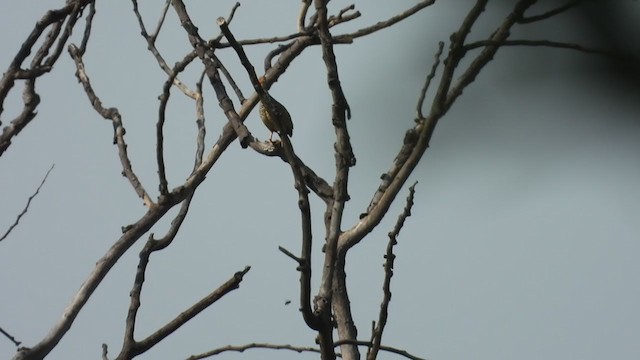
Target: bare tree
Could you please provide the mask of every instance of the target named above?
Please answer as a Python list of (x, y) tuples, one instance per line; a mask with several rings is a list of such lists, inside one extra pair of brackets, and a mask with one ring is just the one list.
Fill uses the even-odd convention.
[[(300, 249), (279, 249), (291, 259), (299, 274), (299, 307), (304, 323), (317, 334), (317, 347), (254, 343), (241, 346), (229, 346), (194, 355), (189, 359), (201, 359), (227, 351), (243, 351), (250, 348), (266, 348), (319, 353), (322, 359), (335, 359), (338, 354), (345, 359), (362, 358), (361, 349), (366, 348), (366, 359), (375, 359), (380, 351), (392, 352), (411, 359), (419, 359), (406, 350), (383, 344), (383, 335), (388, 316), (395, 255), (393, 249), (404, 222), (411, 213), (416, 182), (409, 186), (406, 204), (389, 236), (384, 265), (383, 295), (378, 319), (373, 322), (371, 334), (364, 341), (353, 318), (346, 276), (347, 254), (379, 225), (402, 190), (429, 146), (430, 139), (438, 123), (503, 46), (546, 46), (617, 56), (613, 52), (559, 41), (513, 39), (510, 35), (514, 28), (545, 21), (581, 5), (583, 1), (569, 1), (558, 7), (546, 9), (534, 0), (516, 0), (491, 33), (476, 42), (468, 39), (482, 17), (488, 1), (477, 0), (471, 4), (457, 30), (433, 49), (434, 62), (424, 69), (425, 85), (414, 93), (417, 100), (415, 121), (407, 130), (395, 157), (382, 177), (378, 189), (372, 189), (370, 202), (355, 223), (347, 223), (344, 216), (345, 203), (349, 200), (350, 169), (357, 164), (349, 132), (350, 106), (339, 79), (343, 70), (334, 47), (345, 46), (391, 27), (420, 12), (429, 10), (435, 0), (423, 0), (385, 20), (353, 31), (342, 31), (342, 26), (361, 16), (355, 4), (336, 11), (328, 7), (329, 0), (303, 0), (299, 6), (296, 32), (273, 37), (238, 39), (234, 36), (234, 17), (241, 4), (234, 5), (226, 18), (218, 18), (219, 35), (210, 39), (204, 36), (192, 19), (188, 5), (181, 0), (166, 1), (153, 28), (144, 21), (136, 0), (132, 0), (133, 12), (149, 51), (166, 76), (157, 109), (155, 158), (157, 178), (154, 184), (145, 183), (134, 170), (125, 137), (125, 116), (92, 85), (91, 74), (102, 71), (85, 66), (84, 57), (90, 47), (93, 21), (96, 17), (96, 0), (67, 0), (64, 6), (49, 11), (40, 18), (14, 57), (0, 82), (0, 116), (5, 100), (22, 83), (22, 110), (4, 126), (0, 139), (0, 156), (7, 151), (24, 128), (33, 124), (40, 101), (35, 84), (51, 72), (65, 49), (75, 64), (77, 78), (95, 112), (113, 125), (113, 138), (124, 176), (146, 207), (146, 211), (135, 223), (122, 227), (122, 234), (99, 260), (58, 320), (41, 341), (19, 349), (14, 359), (44, 359), (72, 327), (77, 316), (114, 266), (131, 248), (173, 210), (170, 229), (160, 237), (149, 235), (140, 254), (127, 314), (122, 348), (117, 353), (116, 359), (131, 359), (150, 349), (225, 295), (239, 287), (250, 266), (239, 269), (207, 295), (146, 337), (135, 337), (142, 289), (151, 255), (170, 246), (178, 234), (198, 188), (212, 172), (224, 152), (235, 142), (259, 156), (276, 157), (287, 163), (293, 176), (300, 216)], [(301, 54), (313, 47), (320, 47), (325, 68), (327, 89), (332, 100), (330, 121), (335, 130), (335, 177), (327, 181), (301, 158), (289, 137), (292, 130), (283, 125), (286, 109), (269, 94), (269, 89)], [(167, 179), (165, 136), (168, 103), (177, 95), (170, 93), (174, 88), (192, 101), (195, 108), (197, 133), (193, 168), (183, 183), (171, 188)], [(189, 43), (190, 50), (172, 66), (156, 44), (170, 11), (176, 15)], [(227, 120), (214, 145), (209, 149), (205, 148), (206, 128), (203, 90), (209, 86), (215, 93), (221, 112)], [(279, 140), (259, 141), (243, 122), (260, 101), (264, 107), (260, 115), (273, 123), (269, 130), (278, 132)], [(320, 265), (312, 265), (312, 224), (319, 223), (321, 217), (324, 225), (323, 259)], [(264, 74), (258, 72), (244, 50), (253, 46), (277, 43), (264, 60)], [(325, 209), (323, 215), (311, 214), (310, 195), (324, 202)], [(195, 70), (201, 75), (194, 85), (180, 79), (186, 70)], [(241, 63), (246, 72), (233, 74), (227, 68), (230, 61)], [(319, 288), (312, 288), (312, 269), (319, 270)], [(2, 332), (19, 347), (18, 336), (7, 329)], [(245, 97), (242, 86), (252, 84), (252, 92)], [(82, 34), (76, 43), (71, 40), (74, 31)], [(109, 358), (104, 345), (103, 358)], [(157, 184), (158, 192), (149, 191)]]

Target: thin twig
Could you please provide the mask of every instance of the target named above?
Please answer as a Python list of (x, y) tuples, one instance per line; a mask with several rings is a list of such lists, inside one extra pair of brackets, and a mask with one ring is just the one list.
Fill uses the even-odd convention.
[(250, 343), (250, 344), (234, 346), (235, 345), (229, 345), (206, 352), (201, 354), (189, 356), (186, 360), (198, 360), (203, 359), (217, 355), (222, 353), (231, 351), (236, 352), (243, 352), (250, 349), (265, 349), (284, 350), (288, 350), (300, 353), (307, 352), (320, 353), (319, 349), (311, 347), (302, 347), (285, 344), (255, 343)]
[(570, 9), (584, 2), (584, 0), (572, 0), (563, 5), (559, 7), (541, 14), (527, 17), (523, 16), (517, 21), (520, 24), (525, 24), (540, 21), (552, 17)]
[(328, 24), (330, 28), (341, 23), (346, 22), (352, 20), (361, 16), (361, 13), (358, 11), (348, 14), (347, 13), (355, 9), (355, 4), (350, 4), (339, 11), (338, 15), (332, 16), (334, 15), (328, 17)]
[(17, 347), (19, 347), (22, 342), (18, 341), (18, 340), (3, 329), (0, 326), (0, 333), (1, 333), (7, 338)]
[(373, 360), (377, 359), (378, 352), (381, 346), (382, 334), (386, 325), (388, 316), (388, 308), (392, 295), (390, 285), (393, 274), (395, 255), (393, 252), (394, 247), (397, 243), (397, 238), (402, 228), (407, 217), (411, 216), (411, 210), (414, 203), (415, 186), (418, 184), (416, 182), (409, 187), (409, 194), (406, 200), (406, 204), (395, 225), (392, 230), (388, 235), (389, 239), (386, 250), (384, 268), (385, 275), (383, 283), (383, 299), (380, 306), (379, 318), (377, 323), (373, 328), (371, 341), (373, 345), (369, 349), (367, 355), (367, 360)]
[(196, 101), (196, 123), (198, 131), (196, 141), (196, 153), (195, 157), (194, 166), (192, 173), (193, 174), (202, 163), (205, 146), (205, 139), (206, 131), (204, 109), (204, 99), (202, 89), (202, 85), (205, 73), (203, 71), (196, 85), (197, 96)]
[[(141, 34), (146, 41), (148, 50), (151, 52), (160, 67), (168, 76), (172, 75), (170, 66), (166, 62), (155, 45), (155, 43), (163, 24), (171, 2), (171, 0), (166, 0), (160, 18), (157, 23), (155, 32), (150, 35), (147, 31), (143, 20), (138, 8), (137, 0), (132, 0), (134, 13), (138, 21)], [(174, 85), (184, 94), (192, 99), (196, 99), (196, 93), (192, 90), (176, 76), (174, 78)], [(195, 59), (195, 53), (193, 57)]]
[(169, 246), (175, 238), (188, 213), (189, 207), (195, 193), (191, 193), (183, 202), (178, 213), (172, 221), (171, 226), (163, 238), (155, 240), (153, 234), (150, 235), (148, 240), (139, 255), (139, 262), (137, 268), (133, 286), (130, 292), (130, 303), (126, 318), (124, 339), (121, 353), (118, 358), (124, 358), (128, 359), (130, 355), (135, 353), (139, 354), (140, 348), (134, 337), (135, 333), (135, 327), (138, 311), (141, 305), (140, 298), (143, 286), (146, 276), (146, 272), (150, 257), (153, 252), (162, 250)]
[(230, 73), (224, 65), (217, 56), (214, 55), (214, 60), (215, 60), (218, 67), (229, 83), (238, 98), (240, 104), (242, 104), (245, 100), (244, 96), (242, 92)]
[(568, 43), (546, 40), (534, 40), (515, 39), (511, 40), (506, 40), (499, 42), (491, 40), (483, 40), (470, 43), (464, 45), (465, 50), (471, 50), (479, 48), (483, 48), (489, 46), (519, 46), (544, 47), (564, 49), (573, 50), (590, 54), (596, 54), (622, 60), (637, 60), (634, 56), (627, 54), (622, 54), (618, 52), (610, 50), (590, 48), (578, 44)]
[(435, 76), (438, 66), (440, 63), (440, 58), (442, 54), (444, 47), (444, 42), (440, 41), (438, 45), (438, 50), (435, 55), (434, 63), (433, 63), (430, 71), (427, 75), (425, 82), (422, 89), (421, 89), (419, 98), (417, 104), (417, 111), (418, 119), (423, 119), (424, 117), (422, 110), (424, 103), (426, 95), (432, 80)]
[(370, 34), (389, 27), (399, 22), (425, 8), (435, 3), (435, 0), (424, 0), (408, 9), (384, 21), (379, 22), (371, 26), (363, 28), (354, 32), (335, 36), (334, 39), (335, 43), (349, 42), (356, 38), (368, 35)]
[(96, 11), (95, 6), (95, 0), (91, 0), (90, 7), (85, 23), (85, 27), (80, 47), (80, 54), (83, 55), (86, 51), (91, 32), (93, 19), (95, 15)]
[(138, 195), (143, 201), (147, 208), (151, 208), (154, 204), (150, 197), (134, 172), (127, 151), (127, 145), (124, 139), (125, 131), (120, 114), (117, 108), (104, 108), (101, 101), (94, 91), (91, 85), (90, 80), (86, 72), (83, 61), (78, 48), (72, 44), (69, 47), (69, 52), (76, 65), (76, 76), (83, 86), (89, 100), (94, 108), (103, 118), (112, 122), (114, 130), (114, 144), (117, 144), (120, 159), (123, 169), (123, 174), (129, 181)]
[(285, 248), (281, 246), (278, 246), (279, 251), (280, 251), (287, 256), (295, 261), (300, 265), (303, 265), (304, 261), (304, 260), (296, 256), (291, 252)]
[(138, 343), (138, 347), (141, 353), (149, 349), (174, 332), (191, 319), (230, 292), (239, 288), (244, 276), (252, 267), (247, 266), (242, 270), (237, 272), (226, 282), (186, 310), (181, 313), (176, 317), (164, 326)]
[(0, 241), (4, 240), (18, 224), (21, 218), (26, 214), (28, 210), (32, 200), (37, 196), (40, 190), (46, 181), (50, 173), (56, 164), (52, 164), (48, 171), (46, 173), (41, 182), (33, 194), (29, 197), (25, 206), (21, 213), (17, 215), (15, 222), (9, 227), (2, 237), (0, 237)]
[[(471, 10), (459, 30), (452, 37), (452, 47), (447, 58), (439, 86), (430, 113), (427, 118), (416, 122), (415, 126), (407, 131), (404, 144), (397, 156), (392, 167), (398, 169), (391, 178), (387, 178), (387, 173), (383, 177), (383, 181), (388, 183), (375, 206), (369, 208), (367, 212), (362, 215), (360, 221), (351, 228), (343, 232), (340, 237), (340, 247), (344, 249), (352, 247), (358, 243), (377, 226), (411, 173), (429, 146), (429, 142), (438, 122), (445, 114), (457, 97), (461, 95), (464, 88), (472, 82), (478, 74), (492, 58), (497, 50), (498, 46), (486, 48), (472, 62), (451, 91), (447, 91), (452, 81), (454, 69), (464, 52), (462, 40), (470, 30), (472, 25), (484, 8), (485, 0), (477, 3)], [(508, 37), (510, 29), (525, 10), (533, 4), (535, 0), (519, 0), (492, 37), (493, 41), (502, 42)]]
[[(35, 25), (31, 32), (23, 43), (0, 80), (0, 116), (3, 112), (5, 100), (18, 79), (23, 79), (27, 76), (24, 87), (22, 99), (23, 103), (22, 111), (0, 132), (0, 157), (10, 147), (12, 139), (18, 135), (36, 116), (36, 110), (40, 102), (40, 98), (35, 90), (36, 79), (50, 71), (58, 59), (62, 49), (69, 37), (72, 29), (83, 10), (90, 2), (90, 0), (80, 0), (69, 2), (62, 8), (48, 11)], [(28, 68), (23, 64), (32, 53), (36, 44), (40, 44), (32, 58)], [(50, 27), (50, 28), (43, 40), (43, 32)], [(66, 26), (61, 35), (61, 30), (66, 21)], [(57, 46), (54, 46), (57, 40)]]
[[(409, 359), (414, 360), (427, 360), (414, 355), (413, 355), (406, 351), (407, 350), (397, 349), (398, 348), (382, 345), (381, 344), (380, 349), (381, 350), (403, 356)], [(370, 347), (374, 345), (368, 341), (352, 340), (348, 340), (343, 340), (335, 341), (334, 346), (339, 346), (345, 344), (349, 344), (353, 345)]]
[(158, 169), (159, 187), (160, 195), (164, 196), (168, 194), (168, 184), (166, 174), (164, 159), (164, 134), (163, 134), (166, 117), (166, 110), (170, 96), (170, 89), (176, 78), (192, 61), (195, 57), (195, 53), (191, 52), (181, 61), (175, 64), (163, 86), (163, 91), (159, 98), (160, 98), (158, 120), (156, 124), (156, 157)]
[(217, 19), (217, 24), (220, 28), (221, 32), (227, 39), (238, 56), (249, 77), (250, 80), (256, 90), (261, 97), (261, 101), (266, 95), (262, 90), (260, 85), (256, 74), (255, 69), (249, 60), (244, 50), (240, 44), (236, 40), (234, 36), (230, 30), (226, 21), (222, 16)]
[[(184, 360), (199, 360), (215, 356), (227, 352), (243, 352), (247, 350), (254, 349), (288, 350), (300, 353), (306, 352), (319, 353), (321, 352), (318, 348), (310, 347), (304, 347), (285, 344), (257, 343), (249, 343), (251, 344), (239, 345), (229, 345), (222, 347), (203, 353), (190, 356)], [(403, 356), (412, 360), (426, 360), (426, 359), (415, 356), (406, 351), (392, 347), (383, 345), (379, 348), (381, 350)], [(354, 345), (371, 347), (373, 343), (366, 341), (339, 341), (334, 344), (335, 347), (345, 343), (354, 344)], [(338, 358), (342, 356), (337, 353)]]
[[(484, 48), (481, 52), (471, 63), (459, 78), (457, 82), (446, 95), (446, 100), (443, 105), (444, 109), (448, 109), (463, 92), (466, 87), (475, 80), (480, 71), (491, 61), (500, 47), (500, 43), (504, 42), (509, 37), (511, 28), (516, 24), (517, 20), (521, 18), (523, 13), (537, 1), (535, 0), (520, 0), (515, 4), (511, 13), (507, 15), (502, 23), (494, 32), (489, 40), (497, 45), (490, 45)], [(464, 50), (464, 45), (461, 45), (463, 52)]]

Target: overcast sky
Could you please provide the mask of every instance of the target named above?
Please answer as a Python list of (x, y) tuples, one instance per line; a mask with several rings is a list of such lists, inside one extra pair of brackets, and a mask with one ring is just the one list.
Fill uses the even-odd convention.
[[(428, 151), (408, 183), (419, 181), (413, 210), (399, 238), (389, 321), (382, 342), (431, 360), (640, 359), (640, 282), (640, 140), (640, 91), (628, 86), (639, 81), (601, 58), (559, 50), (503, 48), (438, 125)], [(0, 233), (9, 227), (52, 163), (56, 168), (14, 233), (0, 244), (0, 325), (29, 347), (39, 341), (55, 323), (96, 262), (121, 234), (121, 227), (136, 221), (146, 210), (124, 177), (112, 139), (112, 125), (95, 113), (74, 76), (75, 69), (66, 51), (53, 72), (36, 83), (42, 99), (36, 119), (20, 134), (0, 160)], [(137, 339), (148, 335), (247, 265), (253, 266), (238, 290), (231, 293), (145, 355), (146, 359), (180, 359), (224, 345), (257, 342), (313, 346), (315, 336), (297, 312), (298, 276), (294, 263), (276, 249), (280, 245), (298, 253), (300, 232), (297, 198), (288, 166), (278, 159), (267, 158), (234, 143), (198, 190), (186, 222), (170, 249), (153, 254), (143, 293)], [(402, 143), (403, 134), (413, 123), (417, 97), (440, 40), (448, 41), (471, 1), (438, 4), (392, 28), (336, 49), (342, 83), (354, 115), (349, 124), (358, 165), (353, 169), (344, 227), (349, 228), (366, 206)], [(87, 71), (105, 106), (119, 107), (134, 168), (149, 191), (156, 193), (155, 138), (158, 98), (166, 77), (145, 47), (129, 2), (99, 2), (86, 61)], [(330, 118), (330, 98), (319, 48), (311, 48), (296, 60), (270, 92), (288, 108), (296, 124), (292, 141), (300, 157), (332, 184), (334, 138)], [(121, 347), (128, 297), (143, 239), (122, 258), (86, 305), (69, 333), (48, 357), (52, 359), (98, 359), (104, 342), (115, 356)], [(350, 296), (360, 339), (367, 340), (379, 307), (386, 235), (404, 205), (405, 189), (378, 230), (351, 251), (348, 260)], [(195, 148), (194, 106), (174, 90), (167, 125), (167, 169), (171, 187), (188, 177)], [(294, 33), (298, 1), (244, 1), (231, 26), (238, 39)], [(4, 71), (27, 34), (51, 2), (0, 2), (0, 68)], [(587, 42), (600, 46), (615, 37), (576, 11), (553, 22), (518, 28), (513, 36)], [(363, 2), (356, 5), (364, 16), (333, 30), (341, 33), (375, 23), (413, 5), (412, 1)], [(186, 4), (203, 37), (216, 36), (215, 18), (227, 15), (234, 1), (191, 1)], [(158, 44), (171, 65), (191, 49), (171, 10)], [(225, 121), (210, 88), (205, 91), (208, 148), (215, 142)], [(224, 359), (313, 359), (318, 355), (253, 349), (245, 354), (224, 354)], [(504, 1), (491, 5), (472, 37), (479, 40), (497, 27), (496, 17), (504, 14)], [(317, 289), (323, 228), (321, 203), (314, 200), (315, 272), (313, 282)], [(220, 53), (247, 95), (252, 90), (232, 51)], [(5, 101), (4, 126), (21, 109), (20, 91)], [(162, 2), (139, 4), (149, 27), (154, 27)], [(246, 51), (260, 72), (265, 54), (276, 45), (250, 47)], [(638, 2), (627, 1), (623, 12), (611, 17), (620, 24), (640, 12)], [(260, 140), (270, 135), (253, 113), (246, 124)], [(16, 350), (9, 341), (0, 337), (0, 358), (10, 358)], [(151, 230), (162, 235), (169, 223), (166, 219)], [(349, 3), (332, 1), (332, 14)], [(192, 85), (200, 69), (183, 78)], [(381, 352), (380, 359), (397, 358)]]

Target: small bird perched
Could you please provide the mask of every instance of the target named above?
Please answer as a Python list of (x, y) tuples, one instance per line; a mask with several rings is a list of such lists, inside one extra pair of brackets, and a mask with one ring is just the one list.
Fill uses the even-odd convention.
[[(273, 133), (277, 131), (280, 136), (286, 135), (292, 137), (293, 125), (290, 114), (283, 105), (268, 94), (267, 95), (267, 102), (269, 102), (273, 105), (271, 109), (271, 115), (261, 100), (259, 110), (259, 114), (264, 124), (271, 132), (269, 141), (272, 142)], [(261, 77), (259, 81), (261, 85), (264, 85), (265, 77)]]

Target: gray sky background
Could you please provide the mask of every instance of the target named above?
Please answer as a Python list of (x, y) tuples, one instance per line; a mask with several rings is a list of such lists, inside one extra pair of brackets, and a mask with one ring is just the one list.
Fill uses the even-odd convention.
[[(560, 50), (503, 48), (439, 124), (427, 153), (409, 181), (418, 181), (415, 206), (399, 238), (389, 322), (382, 342), (432, 360), (493, 359), (640, 359), (640, 284), (640, 191), (639, 92), (613, 81), (608, 61)], [(93, 111), (74, 75), (75, 70), (66, 51), (53, 72), (37, 83), (42, 100), (37, 117), (0, 159), (0, 231), (6, 230), (53, 162), (56, 168), (16, 230), (0, 246), (0, 326), (29, 346), (42, 339), (97, 261), (120, 234), (120, 228), (137, 220), (146, 210), (122, 175), (110, 125)], [(225, 345), (265, 342), (313, 346), (315, 334), (305, 326), (297, 309), (298, 277), (294, 263), (276, 250), (278, 245), (299, 252), (299, 214), (289, 168), (280, 160), (263, 157), (234, 143), (198, 190), (186, 223), (170, 248), (153, 256), (143, 292), (137, 339), (145, 337), (247, 265), (253, 266), (241, 286), (145, 355), (147, 359), (179, 359)], [(357, 220), (398, 150), (405, 130), (414, 123), (416, 100), (439, 40), (447, 41), (471, 2), (442, 2), (399, 25), (337, 49), (341, 80), (354, 115), (349, 124), (358, 164), (352, 174), (345, 229)], [(123, 117), (131, 159), (147, 190), (156, 194), (155, 138), (158, 97), (166, 77), (147, 50), (128, 2), (100, 2), (85, 63), (93, 84), (105, 105), (118, 107)], [(306, 51), (271, 90), (272, 94), (287, 106), (295, 121), (294, 145), (299, 155), (330, 183), (333, 175), (333, 131), (330, 120), (330, 104), (319, 47)], [(49, 359), (98, 359), (104, 341), (114, 356), (121, 346), (127, 305), (142, 239), (112, 270)], [(378, 317), (386, 236), (404, 204), (405, 189), (379, 229), (349, 253), (348, 280), (355, 319), (362, 339), (370, 339), (370, 322)], [(187, 178), (195, 149), (194, 106), (174, 89), (166, 131), (167, 167), (171, 187)], [(244, 1), (230, 27), (239, 39), (294, 33), (298, 1)], [(35, 22), (53, 2), (0, 2), (0, 67), (4, 70)], [(574, 12), (542, 26), (529, 25), (515, 32), (515, 36), (596, 43), (605, 40), (598, 29)], [(215, 18), (227, 15), (234, 1), (191, 1), (186, 4), (203, 37), (217, 36)], [(372, 24), (414, 4), (410, 1), (364, 2), (356, 4), (364, 16), (333, 31), (339, 33)], [(157, 44), (171, 65), (190, 49), (185, 35), (172, 11)], [(206, 89), (207, 149), (214, 143), (224, 122), (211, 89)], [(224, 354), (224, 359), (313, 359), (316, 355), (254, 349), (243, 354)], [(507, 1), (492, 4), (472, 37), (479, 39), (491, 32)], [(319, 252), (323, 237), (322, 205), (314, 200), (315, 275), (319, 275)], [(220, 52), (246, 94), (252, 89), (232, 51)], [(154, 27), (162, 2), (140, 4), (149, 28)], [(269, 134), (254, 113), (246, 123), (254, 135), (264, 140)], [(5, 104), (4, 122), (13, 118), (21, 103), (18, 91)], [(272, 45), (247, 48), (257, 70)], [(10, 358), (16, 350), (9, 341), (1, 339), (0, 358)], [(640, 4), (629, 1), (624, 15), (638, 14)], [(160, 235), (169, 227), (166, 220), (151, 230)], [(192, 85), (199, 72), (193, 71), (182, 79)], [(332, 13), (349, 3), (332, 1)], [(397, 358), (382, 352), (380, 359)]]

